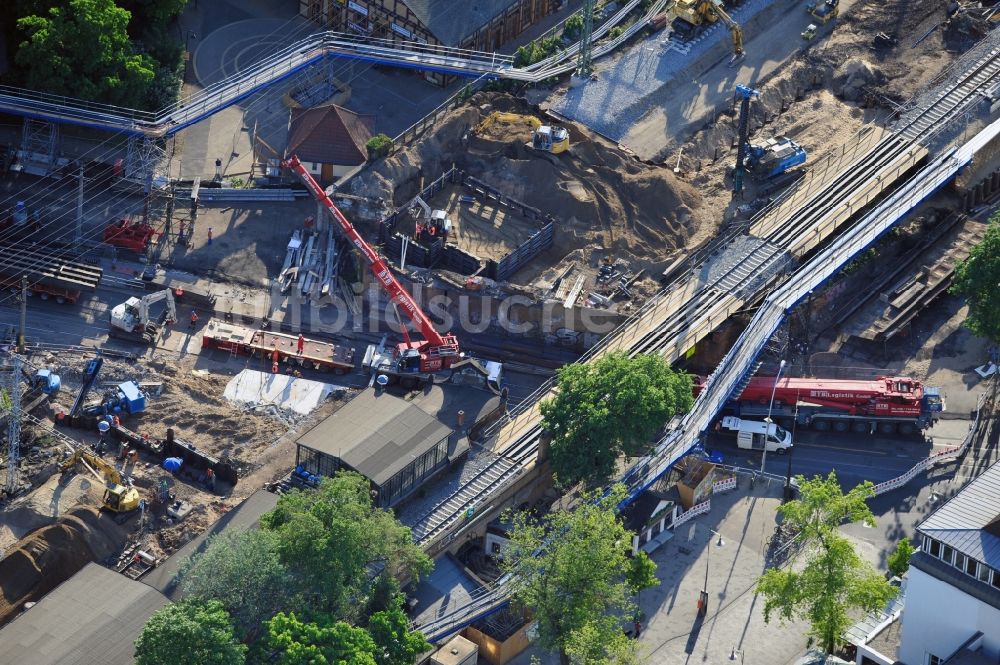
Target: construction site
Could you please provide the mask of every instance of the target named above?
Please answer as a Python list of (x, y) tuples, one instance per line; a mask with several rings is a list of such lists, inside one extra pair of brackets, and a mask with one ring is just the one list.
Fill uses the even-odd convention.
[[(629, 489), (680, 483), (689, 509), (704, 488), (736, 475), (700, 477), (701, 460), (679, 462), (758, 371), (806, 380), (907, 377), (929, 396), (949, 390), (948, 412), (973, 411), (990, 346), (961, 327), (964, 303), (948, 293), (955, 267), (982, 237), (1000, 191), (1000, 141), (989, 139), (965, 168), (839, 264), (801, 293), (731, 382), (723, 370), (736, 357), (777, 294), (934, 160), (947, 142), (959, 145), (991, 126), (999, 86), (976, 79), (983, 98), (951, 109), (947, 121), (921, 115), (962, 72), (1000, 53), (992, 3), (941, 3), (934, 0), (708, 3), (680, 0), (626, 13), (627, 40), (586, 70), (527, 83), (503, 72), (435, 115), (423, 131), (330, 186), (312, 162), (252, 146), (255, 189), (224, 173), (163, 183), (156, 180), (185, 150), (184, 133), (154, 140), (117, 137), (56, 169), (38, 167), (40, 123), (32, 118), (5, 163), (0, 220), (0, 283), (10, 290), (2, 305), (5, 494), (0, 527), (0, 627), (93, 561), (139, 581), (257, 492), (308, 488), (340, 467), (365, 471), (382, 506), (391, 507), (431, 554), (456, 553), (477, 580), (497, 580), (490, 542), (504, 533), (496, 515), (506, 506), (546, 507), (558, 499), (542, 456), (538, 401), (551, 393), (556, 368), (616, 351), (657, 353), (694, 375), (713, 376), (699, 400), (716, 399), (679, 432), (666, 431), (657, 457), (639, 461)], [(851, 423), (824, 412), (775, 416), (823, 431), (923, 436), (940, 416), (914, 388), (916, 411), (889, 422), (851, 411)], [(480, 605), (447, 625), (460, 599), (430, 619), (413, 617), (433, 639), (481, 618)], [(111, 157), (147, 147), (146, 191)], [(587, 3), (606, 22), (618, 19), (614, 11)], [(821, 199), (838, 186), (845, 199)], [(9, 120), (21, 111), (0, 101)]]

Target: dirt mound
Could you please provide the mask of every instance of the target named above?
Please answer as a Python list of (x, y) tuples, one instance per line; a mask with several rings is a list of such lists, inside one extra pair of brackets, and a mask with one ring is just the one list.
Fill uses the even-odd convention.
[(89, 562), (102, 560), (120, 549), (125, 544), (126, 532), (109, 516), (92, 507), (77, 507), (55, 522), (34, 531), (18, 542), (0, 562), (0, 626), (16, 616), (26, 602), (36, 601), (78, 571)]
[(885, 76), (869, 62), (859, 57), (854, 57), (845, 61), (834, 73), (832, 83), (832, 91), (846, 101), (857, 101), (861, 98), (864, 88), (873, 85), (881, 85), (885, 80)]
[(945, 23), (943, 36), (946, 47), (950, 50), (957, 52), (963, 52), (975, 44), (989, 32), (991, 25), (984, 17), (977, 13), (962, 10)]
[[(618, 149), (590, 136), (574, 125), (570, 125), (571, 151), (557, 156), (536, 152), (523, 145), (531, 138), (532, 126), (529, 121), (494, 122), (480, 131), (474, 131), (494, 110), (531, 115), (531, 110), (508, 94), (482, 93), (473, 98), (473, 103), (447, 114), (420, 142), (378, 163), (373, 170), (351, 182), (353, 193), (393, 200), (395, 206), (405, 204), (419, 189), (421, 178), (429, 180), (454, 165), (510, 196), (553, 215), (558, 222), (554, 248), (539, 263), (539, 269), (574, 250), (596, 245), (606, 252), (632, 261), (635, 268), (660, 264), (668, 255), (689, 245), (701, 220), (697, 218), (702, 199), (696, 189), (678, 180), (669, 169), (643, 164)], [(537, 272), (530, 269), (516, 276), (519, 283), (530, 281)]]

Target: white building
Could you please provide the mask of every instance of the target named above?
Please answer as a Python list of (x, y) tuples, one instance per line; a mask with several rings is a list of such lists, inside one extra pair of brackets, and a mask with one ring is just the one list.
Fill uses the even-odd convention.
[(857, 646), (857, 665), (997, 665), (1000, 661), (1000, 463), (996, 463), (941, 506), (916, 528), (920, 550), (912, 556), (901, 595), (883, 611), (874, 613), (848, 631), (847, 639)]

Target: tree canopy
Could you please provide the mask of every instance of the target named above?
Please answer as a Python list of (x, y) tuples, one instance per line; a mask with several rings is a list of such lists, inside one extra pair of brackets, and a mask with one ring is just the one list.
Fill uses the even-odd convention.
[(965, 324), (975, 334), (989, 339), (994, 342), (1000, 342), (1000, 298), (997, 293), (1000, 282), (1000, 212), (991, 217), (985, 236), (971, 251), (967, 259), (956, 265), (952, 292), (966, 297), (969, 309)]
[(69, 0), (65, 5), (50, 8), (46, 16), (31, 15), (18, 20), (17, 26), (27, 36), (18, 49), (15, 62), (25, 71), (25, 84), (32, 89), (113, 104), (139, 106), (155, 76), (156, 63), (148, 56), (135, 52), (129, 41), (127, 29), (130, 18), (129, 12), (116, 6), (112, 0)]
[(766, 623), (776, 614), (783, 621), (800, 618), (810, 622), (810, 633), (827, 653), (832, 653), (852, 621), (851, 610), (871, 611), (883, 607), (897, 592), (880, 574), (858, 555), (850, 541), (839, 532), (841, 523), (861, 521), (873, 527), (876, 521), (865, 501), (874, 495), (873, 485), (868, 480), (844, 494), (833, 471), (825, 478), (818, 476), (808, 480), (799, 475), (800, 498), (777, 508), (786, 523), (798, 531), (797, 540), (804, 549), (804, 565), (780, 569), (768, 569), (758, 581), (757, 590), (765, 598), (764, 613)]
[(38, 91), (138, 109), (157, 109), (173, 101), (179, 88), (184, 44), (173, 22), (185, 5), (187, 0), (44, 0), (13, 0), (11, 9), (0, 20), (8, 47), (8, 54), (17, 65), (4, 77), (4, 82), (27, 87)]
[(247, 647), (237, 642), (229, 616), (221, 603), (217, 601), (184, 600), (177, 603), (169, 604), (154, 613), (145, 625), (135, 644), (136, 650), (135, 659), (136, 665), (203, 665), (208, 662), (217, 665), (242, 665), (246, 660)]
[[(373, 504), (369, 482), (357, 473), (340, 472), (334, 477), (324, 479), (317, 490), (284, 493), (273, 511), (262, 517), (261, 526), (277, 534), (280, 559), (297, 578), (307, 601), (321, 611), (343, 618), (356, 618), (360, 610), (366, 608), (378, 584), (399, 577), (417, 579), (431, 570), (432, 562), (413, 541), (410, 530), (398, 522), (391, 512), (380, 509)], [(382, 573), (373, 579), (369, 569), (370, 563), (382, 567)]]
[(586, 658), (587, 663), (629, 663), (634, 655), (634, 641), (621, 641), (622, 632), (621, 617), (631, 617), (636, 609), (631, 597), (640, 587), (657, 583), (645, 562), (636, 567), (637, 573), (630, 574), (629, 552), (633, 536), (616, 516), (616, 508), (625, 495), (624, 487), (617, 485), (603, 498), (587, 494), (573, 511), (556, 511), (537, 520), (525, 513), (514, 514), (502, 565), (505, 572), (513, 573), (510, 583), (517, 606), (531, 609), (538, 624), (538, 641), (543, 648), (560, 653), (564, 661), (570, 658)]
[(263, 622), (281, 609), (294, 606), (295, 598), (290, 571), (279, 560), (277, 534), (264, 530), (253, 529), (245, 531), (227, 531), (211, 539), (204, 552), (188, 561), (181, 572), (181, 588), (188, 594), (200, 599), (220, 601), (246, 636), (256, 633)]
[(640, 456), (651, 449), (651, 437), (674, 416), (690, 409), (693, 403), (691, 376), (674, 371), (662, 357), (657, 355), (639, 355), (631, 359), (623, 351), (605, 356), (592, 364), (570, 364), (558, 370), (558, 390), (554, 398), (543, 401), (540, 406), (544, 427), (552, 434), (551, 453), (552, 468), (558, 483), (565, 486), (582, 481), (595, 484), (605, 482), (613, 476), (619, 456)]

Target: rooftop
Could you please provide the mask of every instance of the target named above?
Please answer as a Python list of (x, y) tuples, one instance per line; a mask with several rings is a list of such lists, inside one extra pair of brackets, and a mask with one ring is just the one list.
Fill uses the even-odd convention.
[(378, 485), (385, 483), (408, 464), (414, 456), (426, 451), (451, 434), (452, 428), (426, 412), (411, 401), (387, 392), (369, 389), (362, 392), (346, 405), (297, 439), (298, 444), (337, 458)]
[(148, 586), (94, 563), (89, 563), (75, 575), (57, 587), (34, 606), (20, 615), (0, 631), (0, 650), (4, 662), (37, 665), (131, 665), (134, 660), (134, 642), (148, 618), (157, 610), (169, 602), (165, 596)]
[(257, 525), (261, 516), (275, 507), (279, 496), (262, 489), (257, 491), (224, 515), (205, 531), (187, 543), (144, 577), (141, 582), (161, 593), (172, 601), (179, 600), (183, 595), (178, 585), (180, 569), (191, 556), (204, 550), (210, 538), (226, 530), (235, 528), (245, 530)]
[(945, 544), (966, 555), (984, 563), (994, 569), (1000, 570), (1000, 463), (996, 463), (969, 483), (933, 513), (917, 527), (918, 531)]
[(451, 0), (404, 0), (404, 4), (417, 16), (422, 24), (443, 44), (449, 46), (457, 46), (467, 37), (486, 24), (513, 4), (516, 0), (467, 0), (459, 4)]
[(286, 155), (295, 154), (302, 162), (342, 165), (356, 165), (367, 161), (366, 143), (373, 133), (375, 117), (371, 115), (362, 115), (333, 104), (311, 108), (291, 108)]

